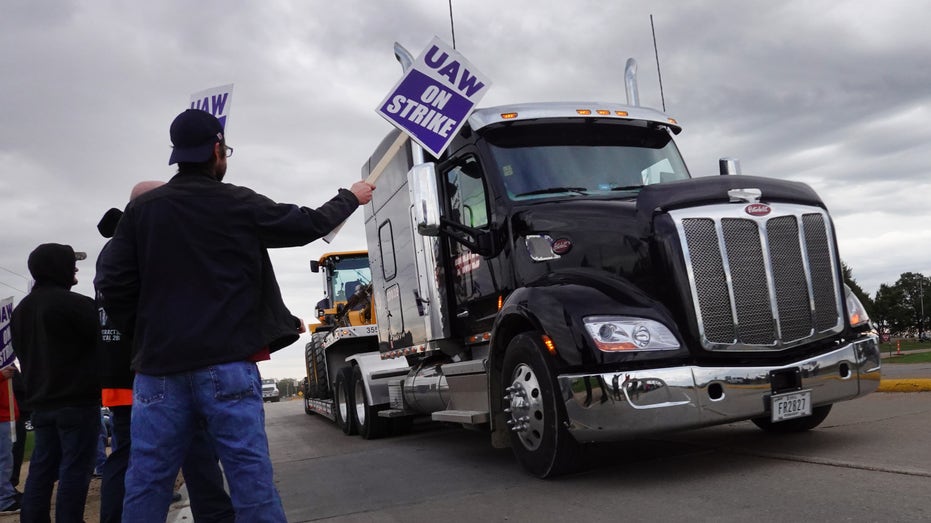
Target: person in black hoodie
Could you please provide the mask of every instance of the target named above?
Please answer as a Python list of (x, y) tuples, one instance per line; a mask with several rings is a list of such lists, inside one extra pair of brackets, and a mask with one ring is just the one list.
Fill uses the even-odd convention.
[(97, 315), (93, 300), (70, 290), (76, 282), (76, 254), (70, 245), (49, 243), (40, 245), (28, 256), (28, 268), (36, 283), (31, 291), (13, 310), (11, 332), (14, 351), (21, 364), (26, 390), (26, 403), (31, 405), (35, 442), (22, 500), (21, 522), (49, 521), (52, 490), (57, 479), (58, 485), (55, 508), (57, 521), (82, 521), (95, 456), (100, 420), (99, 402), (100, 394), (97, 376), (95, 350), (97, 331)]

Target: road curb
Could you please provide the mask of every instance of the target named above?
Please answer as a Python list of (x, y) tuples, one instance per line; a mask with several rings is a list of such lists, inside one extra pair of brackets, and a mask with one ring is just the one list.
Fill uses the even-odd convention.
[(878, 388), (878, 392), (924, 392), (931, 391), (931, 379), (882, 379)]

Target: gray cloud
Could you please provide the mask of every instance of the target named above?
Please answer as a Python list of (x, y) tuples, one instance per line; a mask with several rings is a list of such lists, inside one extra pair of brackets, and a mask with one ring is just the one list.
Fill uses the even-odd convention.
[[(92, 294), (93, 260), (103, 243), (94, 226), (107, 208), (123, 206), (135, 181), (170, 178), (168, 124), (195, 90), (235, 83), (228, 136), (235, 149), (227, 181), (252, 187), (274, 199), (315, 206), (359, 177), (359, 168), (390, 127), (373, 110), (401, 75), (391, 47), (398, 40), (416, 55), (436, 35), (451, 42), (448, 3), (425, 0), (325, 2), (321, 0), (248, 3), (168, 1), (130, 4), (113, 0), (53, 4), (15, 0), (0, 7), (0, 154), (4, 250), (0, 251), (0, 285), (18, 300), (25, 293), (26, 255), (42, 241), (68, 242), (92, 257), (80, 265), (78, 292)], [(554, 100), (624, 101), (623, 66), (629, 55), (640, 60), (640, 96), (644, 105), (661, 106), (649, 15), (654, 14), (667, 109), (686, 129), (677, 140), (694, 175), (715, 175), (719, 156), (739, 156), (747, 173), (806, 181), (822, 194), (834, 214), (842, 256), (869, 293), (906, 271), (931, 273), (927, 172), (931, 171), (931, 92), (931, 45), (923, 26), (929, 2), (883, 5), (867, 2), (792, 1), (766, 4), (724, 0), (646, 5), (588, 0), (573, 1), (454, 1), (457, 49), (495, 82), (482, 105)], [(333, 243), (276, 251), (272, 256), (286, 301), (296, 314), (308, 319), (321, 292), (318, 276), (309, 272), (307, 261), (327, 251), (365, 248), (361, 216), (354, 216)], [(261, 366), (264, 373), (278, 377), (302, 376), (301, 348), (295, 345)]]

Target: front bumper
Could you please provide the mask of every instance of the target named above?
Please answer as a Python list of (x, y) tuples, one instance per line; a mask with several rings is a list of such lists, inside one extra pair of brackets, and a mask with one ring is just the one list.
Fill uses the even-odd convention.
[(712, 367), (690, 366), (605, 373), (560, 375), (558, 381), (568, 416), (570, 431), (579, 442), (608, 441), (635, 437), (658, 432), (695, 428), (755, 418), (769, 415), (769, 398), (771, 394), (770, 371), (798, 367), (801, 371), (802, 388), (811, 391), (812, 405), (818, 406), (851, 399), (876, 391), (880, 381), (880, 355), (877, 337), (869, 333), (830, 352), (781, 366), (747, 367)]

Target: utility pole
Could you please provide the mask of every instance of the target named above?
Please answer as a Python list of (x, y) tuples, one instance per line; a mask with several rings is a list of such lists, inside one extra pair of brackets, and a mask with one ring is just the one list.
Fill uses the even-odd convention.
[(923, 341), (923, 322), (925, 314), (924, 312), (923, 291), (923, 277), (919, 278), (919, 282), (920, 298), (919, 296), (920, 306), (919, 329), (918, 335), (919, 342)]

